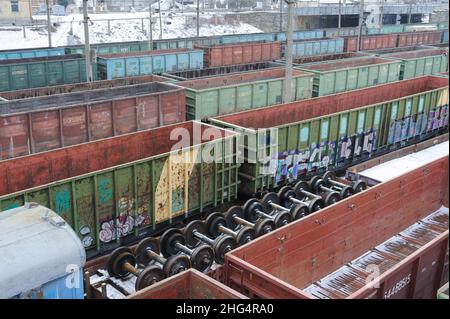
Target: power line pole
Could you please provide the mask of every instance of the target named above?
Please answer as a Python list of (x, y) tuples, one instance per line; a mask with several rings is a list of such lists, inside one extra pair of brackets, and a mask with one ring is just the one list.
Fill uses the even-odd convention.
[(153, 35), (152, 16), (152, 7), (150, 2), (149, 5), (149, 50), (153, 50)]
[(90, 48), (89, 33), (89, 28), (88, 21), (89, 23), (88, 10), (88, 0), (83, 0), (83, 22), (84, 26), (85, 46), (85, 53), (86, 77), (86, 81), (89, 82), (93, 82), (92, 66), (91, 62), (92, 58), (92, 53)]
[(293, 49), (293, 33), (294, 7), (297, 0), (285, 0), (288, 5), (288, 16), (286, 38), (287, 38), (286, 49), (286, 54), (285, 58), (286, 62), (285, 79), (285, 83), (283, 93), (283, 103), (287, 103), (292, 102), (292, 84), (293, 62), (293, 55), (292, 57)]
[(162, 21), (161, 4), (161, 0), (158, 0), (158, 6), (160, 27), (160, 32), (159, 39), (162, 39), (163, 35), (161, 34), (163, 34), (162, 25)]
[(341, 14), (342, 4), (342, 0), (339, 0), (339, 4), (338, 19), (338, 27), (340, 30), (341, 26)]
[(52, 47), (51, 27), (50, 11), (49, 0), (46, 0), (46, 8), (47, 18), (48, 36), (48, 46), (51, 47)]
[(279, 0), (279, 8), (280, 12), (279, 23), (280, 23), (279, 27), (279, 31), (282, 32), (283, 30), (282, 22), (283, 18), (283, 0)]
[(357, 51), (359, 51), (360, 50), (361, 42), (362, 29), (363, 25), (364, 11), (364, 0), (360, 0), (360, 9), (358, 29), (357, 47)]
[(200, 14), (199, 16), (200, 10), (200, 0), (197, 0), (197, 9), (196, 7), (197, 12), (196, 21), (196, 25), (197, 37), (201, 36), (200, 35), (200, 20), (199, 22)]

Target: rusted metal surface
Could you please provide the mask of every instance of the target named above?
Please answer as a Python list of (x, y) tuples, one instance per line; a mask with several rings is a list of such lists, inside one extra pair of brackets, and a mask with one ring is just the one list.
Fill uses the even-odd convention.
[[(368, 282), (372, 275), (372, 269), (377, 269), (377, 273), (381, 276), (386, 276), (394, 268), (407, 258), (416, 253), (430, 242), (440, 237), (444, 232), (448, 231), (449, 221), (448, 209), (441, 209), (425, 218), (378, 246), (331, 274), (308, 286), (304, 291), (317, 298), (324, 299), (329, 299), (362, 297), (360, 292)], [(394, 279), (389, 280), (395, 285), (391, 287), (387, 284), (379, 291), (374, 294), (364, 293), (364, 297), (368, 296), (389, 299), (394, 298), (427, 297), (433, 297), (433, 285), (426, 281), (412, 282), (411, 270), (402, 277), (396, 274)], [(421, 257), (421, 269), (423, 275), (434, 279), (438, 268), (434, 261), (439, 260), (441, 251), (445, 249), (444, 243), (440, 243), (432, 256)], [(401, 281), (396, 285), (397, 279)], [(427, 274), (423, 272), (432, 272)]]
[[(389, 48), (395, 48), (397, 45), (397, 34), (383, 34), (381, 35), (369, 35), (361, 36), (360, 50), (373, 50)], [(357, 47), (358, 37), (356, 36), (349, 36), (344, 38), (344, 52), (353, 52), (357, 51)]]
[[(224, 86), (228, 86), (260, 81), (283, 78), (285, 73), (285, 68), (281, 67), (264, 70), (252, 72), (248, 72), (239, 74), (233, 74), (221, 76), (204, 78), (205, 79), (198, 79), (176, 83), (180, 86), (197, 90), (200, 90), (212, 88), (216, 88)], [(309, 73), (298, 70), (293, 70), (293, 76), (310, 75)]]
[(267, 42), (253, 42), (234, 44), (212, 45), (205, 46), (199, 45), (194, 45), (194, 48), (201, 49), (204, 51), (204, 64), (208, 67), (213, 67), (231, 65), (250, 63), (265, 61), (273, 61), (281, 58), (281, 42)]
[[(344, 53), (332, 54), (322, 55), (299, 57), (293, 59), (293, 63), (298, 64), (312, 63), (336, 60), (347, 59), (361, 57), (365, 57), (369, 55), (369, 54), (361, 52), (346, 52)], [(280, 61), (284, 62), (284, 59)]]
[(237, 292), (206, 275), (193, 269), (190, 269), (155, 284), (127, 297), (127, 299), (248, 299), (247, 297)]
[[(123, 78), (112, 80), (97, 81), (86, 83), (69, 84), (56, 86), (12, 91), (4, 92), (0, 92), (0, 97), (9, 100), (13, 100), (46, 96), (51, 96), (51, 95), (68, 93), (93, 90), (105, 88), (117, 87), (151, 82), (165, 82), (169, 80), (165, 77), (154, 75), (149, 75), (145, 76), (142, 76)], [(2, 104), (0, 99), (0, 109)]]
[(163, 83), (151, 82), (148, 83), (94, 90), (84, 90), (76, 92), (35, 98), (9, 101), (0, 104), (0, 160), (10, 158), (37, 153), (53, 149), (87, 142), (105, 138), (181, 122), (186, 119), (185, 110), (185, 93), (183, 89)]
[[(40, 154), (36, 154), (0, 161), (0, 180), (6, 181), (0, 184), (0, 195), (4, 195), (80, 175), (154, 156), (170, 152), (178, 140), (171, 140), (170, 135), (172, 130), (176, 129), (188, 131), (193, 140), (194, 128), (201, 131), (201, 135), (209, 126), (194, 125), (195, 122), (184, 122), (177, 125), (173, 125), (120, 136), (53, 150)], [(191, 147), (208, 139), (200, 141), (190, 142)], [(226, 134), (222, 130), (220, 134)]]
[(420, 32), (399, 33), (398, 36), (397, 47), (411, 46), (422, 45), (437, 44), (441, 43), (442, 31), (424, 31)]
[(259, 62), (255, 63), (245, 64), (207, 68), (191, 70), (184, 71), (172, 72), (163, 73), (162, 76), (181, 81), (186, 80), (191, 80), (199, 78), (217, 76), (222, 76), (233, 73), (238, 73), (252, 71), (261, 70), (283, 66), (279, 63), (273, 62)]
[[(252, 297), (273, 298), (316, 298), (304, 289), (396, 235), (423, 218), (431, 229), (419, 237), (419, 232), (405, 233), (412, 244), (399, 246), (400, 250), (396, 250), (394, 258), (403, 254), (403, 259), (394, 264), (384, 264), (384, 273), (373, 278), (379, 279), (380, 284), (379, 288), (366, 286), (355, 291), (349, 290), (346, 296), (340, 291), (332, 297), (363, 298), (395, 298), (405, 296), (409, 298), (435, 298), (437, 290), (445, 279), (442, 276), (448, 264), (448, 210), (445, 216), (437, 218), (426, 217), (448, 203), (448, 181), (449, 161), (448, 157), (443, 157), (399, 177), (375, 186), (268, 234), (226, 255), (227, 281), (229, 286)], [(414, 245), (419, 246), (408, 254), (404, 253)]]

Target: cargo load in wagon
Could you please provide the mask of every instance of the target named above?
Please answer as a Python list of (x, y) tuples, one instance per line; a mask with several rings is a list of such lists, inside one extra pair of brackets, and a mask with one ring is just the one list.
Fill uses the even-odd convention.
[(0, 265), (0, 298), (49, 299), (84, 299), (83, 278), (83, 270), (86, 260), (85, 250), (78, 237), (70, 226), (59, 216), (54, 212), (45, 207), (32, 203), (25, 203), (25, 205), (0, 214), (0, 250), (2, 254), (2, 261)]
[(371, 298), (383, 299), (402, 298), (435, 298), (437, 289), (448, 281), (448, 240), (449, 232), (448, 191), (448, 155), (396, 178), (384, 182), (259, 238), (225, 255), (228, 286), (253, 298), (297, 298), (304, 299), (327, 298), (348, 299)]
[(249, 137), (243, 143), (245, 157), (241, 164), (239, 174), (241, 178), (240, 189), (242, 193), (250, 195), (282, 185), (287, 181), (291, 181), (328, 170), (340, 170), (378, 155), (443, 133), (448, 130), (448, 82), (446, 78), (428, 76), (409, 80), (401, 81), (317, 98), (211, 118), (209, 122), (219, 126), (234, 129)]
[(164, 72), (203, 68), (203, 50), (181, 49), (172, 49), (170, 50), (162, 50), (135, 52), (116, 54), (99, 55), (97, 59), (98, 66), (99, 78), (103, 80), (109, 80), (117, 78), (154, 74), (160, 74)]
[(415, 77), (432, 74), (437, 74), (448, 70), (448, 50), (436, 49), (424, 47), (424, 50), (407, 51), (380, 55), (384, 58), (389, 59), (401, 60), (400, 80), (413, 78)]
[(318, 63), (295, 65), (295, 68), (314, 73), (313, 94), (314, 97), (321, 96), (363, 88), (391, 82), (398, 81), (400, 76), (401, 64), (400, 60), (377, 58), (379, 57), (362, 57)]
[(92, 90), (85, 90), (71, 93), (59, 94), (28, 99), (18, 99), (0, 103), (0, 160), (47, 151), (53, 149), (82, 143), (185, 121), (185, 93), (181, 88), (168, 84), (156, 82)]
[(147, 75), (145, 76), (141, 76), (124, 78), (120, 78), (113, 80), (109, 80), (97, 81), (73, 84), (69, 84), (30, 89), (19, 90), (4, 92), (0, 92), (0, 104), (5, 101), (40, 97), (58, 94), (70, 93), (84, 91), (123, 86), (152, 82), (166, 82), (169, 80), (164, 77), (155, 75)]
[[(347, 178), (353, 181), (358, 180), (363, 180), (369, 187), (377, 184), (380, 182), (378, 177), (374, 180), (367, 178), (360, 174), (360, 173), (390, 162), (394, 162), (394, 160), (402, 158), (408, 155), (412, 155), (424, 151), (425, 156), (430, 155), (433, 157), (442, 155), (446, 153), (448, 154), (448, 150), (443, 149), (444, 142), (448, 144), (449, 137), (449, 133), (446, 133), (427, 140), (396, 150), (363, 162), (348, 168), (345, 173)], [(424, 159), (423, 155), (411, 162), (406, 166), (416, 165), (420, 165), (420, 162)], [(401, 174), (401, 172), (408, 168), (400, 166), (399, 171), (391, 172), (395, 175)], [(436, 150), (429, 154), (428, 149), (436, 145), (440, 145)]]
[[(251, 109), (255, 109), (271, 105), (282, 103), (283, 88), (285, 79), (285, 68), (271, 68), (271, 69), (212, 77), (188, 81), (177, 82), (176, 85), (185, 88), (186, 94), (186, 113), (188, 119), (199, 119)], [(300, 100), (310, 98), (312, 93), (313, 74), (298, 70), (293, 70), (293, 96), (295, 100)]]
[(22, 205), (28, 199), (52, 209), (72, 226), (81, 239), (86, 249), (91, 249), (91, 255), (113, 248), (138, 236), (150, 235), (173, 221), (180, 220), (236, 198), (238, 182), (235, 142), (235, 133), (197, 122), (185, 122), (177, 124), (101, 140), (9, 160), (0, 161), (0, 180), (7, 182), (0, 185), (0, 212)]
[(234, 44), (206, 45), (194, 45), (194, 48), (203, 50), (204, 64), (207, 67), (215, 67), (251, 63), (269, 61), (273, 61), (281, 58), (281, 42), (269, 42), (263, 41), (261, 42), (249, 42)]
[(256, 62), (258, 63), (241, 64), (237, 65), (227, 66), (208, 68), (198, 69), (183, 71), (171, 72), (163, 73), (162, 77), (168, 78), (179, 81), (209, 77), (218, 76), (222, 76), (233, 73), (239, 73), (253, 71), (261, 70), (283, 66), (279, 63), (273, 62)]
[[(85, 56), (81, 55), (64, 55), (62, 56), (56, 56), (33, 58), (22, 59), (0, 60), (0, 92), (32, 88), (75, 83), (86, 82)], [(96, 64), (93, 64), (93, 79), (97, 80)]]
[(441, 157), (449, 155), (449, 141), (443, 142), (420, 151), (394, 159), (367, 169), (363, 170), (358, 173), (358, 178), (367, 181), (370, 186), (385, 181), (403, 174), (408, 171), (421, 166), (425, 163)]
[[(345, 52), (343, 53), (329, 54), (301, 57), (297, 57), (293, 59), (293, 63), (295, 64), (318, 63), (329, 61), (338, 60), (348, 59), (360, 57), (365, 57), (369, 56), (369, 54), (362, 52)], [(285, 63), (285, 60), (279, 60), (281, 61), (277, 61), (275, 62)]]
[(127, 299), (248, 299), (247, 297), (200, 272), (194, 269), (190, 269), (188, 270), (166, 279), (127, 297)]

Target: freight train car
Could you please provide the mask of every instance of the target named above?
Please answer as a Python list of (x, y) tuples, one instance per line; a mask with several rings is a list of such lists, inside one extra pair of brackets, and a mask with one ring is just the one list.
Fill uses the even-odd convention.
[(442, 39), (442, 31), (420, 31), (418, 32), (407, 32), (398, 34), (397, 47), (411, 46), (424, 45), (430, 45), (437, 44), (441, 43)]
[(392, 59), (387, 59), (376, 57), (359, 57), (357, 58), (340, 60), (317, 63), (299, 65), (295, 64), (295, 68), (308, 72), (314, 73), (313, 93), (313, 97), (348, 91), (361, 88), (397, 81), (399, 80), (401, 68), (401, 61)]
[(245, 194), (254, 194), (283, 185), (286, 181), (290, 181), (327, 170), (338, 170), (381, 153), (416, 142), (448, 130), (448, 82), (446, 78), (428, 76), (410, 80), (400, 81), (388, 84), (281, 105), (227, 115), (208, 119), (211, 123), (223, 127), (232, 128), (248, 136), (248, 141), (244, 142), (246, 160), (241, 164), (240, 171), (241, 180), (240, 191)]
[(165, 77), (154, 75), (148, 75), (146, 76), (140, 76), (124, 78), (120, 78), (113, 80), (108, 80), (71, 84), (30, 89), (0, 92), (0, 103), (15, 100), (24, 99), (61, 94), (84, 91), (95, 90), (99, 89), (131, 85), (136, 84), (152, 82), (166, 82), (169, 80)]
[(0, 60), (16, 59), (20, 59), (40, 57), (57, 56), (64, 55), (66, 51), (62, 48), (37, 48), (35, 49), (12, 50), (0, 51)]
[(246, 296), (199, 272), (191, 268), (190, 270), (183, 272), (142, 290), (127, 297), (127, 299), (211, 299), (248, 299)]
[(262, 42), (247, 42), (235, 44), (221, 45), (212, 45), (206, 46), (194, 45), (195, 49), (203, 50), (204, 54), (204, 65), (207, 67), (216, 67), (260, 62), (273, 61), (281, 58), (281, 42), (268, 42), (264, 41)]
[(448, 258), (449, 218), (448, 203), (448, 188), (449, 164), (448, 155), (441, 158), (341, 201), (290, 225), (283, 227), (229, 253), (225, 256), (227, 277), (226, 282), (228, 286), (252, 298), (345, 299), (397, 299), (412, 298), (417, 299), (436, 298), (436, 292), (448, 279)]
[(52, 209), (72, 226), (81, 239), (89, 257), (150, 234), (187, 217), (236, 198), (238, 182), (238, 165), (236, 161), (236, 135), (231, 132), (196, 122), (186, 122), (159, 128), (102, 140), (9, 160), (0, 161), (0, 180), (7, 182), (0, 185), (0, 212), (22, 205), (27, 201), (33, 201)]
[(428, 48), (427, 50), (424, 46), (423, 50), (408, 51), (395, 53), (385, 54), (380, 55), (381, 57), (390, 59), (401, 60), (400, 80), (413, 78), (420, 76), (441, 73), (448, 70), (448, 52), (447, 50)]
[(237, 65), (218, 67), (197, 69), (184, 71), (168, 72), (162, 74), (162, 78), (167, 78), (179, 81), (190, 80), (201, 78), (218, 76), (225, 75), (233, 73), (240, 73), (252, 71), (262, 70), (276, 67), (281, 68), (282, 64), (275, 62), (259, 62), (257, 63), (241, 64)]
[[(300, 57), (320, 55), (331, 54), (335, 54), (344, 52), (344, 38), (322, 38), (320, 39), (312, 39), (297, 41), (293, 42), (293, 57), (296, 58)], [(286, 44), (283, 44), (282, 48), (284, 57), (286, 49)]]
[[(381, 34), (379, 35), (367, 35), (361, 36), (359, 50), (363, 51), (364, 50), (373, 50), (380, 49), (393, 48), (397, 47), (397, 43), (398, 35), (396, 34)], [(358, 48), (358, 36), (349, 36), (344, 38), (344, 52), (356, 52)]]
[[(56, 85), (78, 83), (86, 81), (85, 59), (83, 55), (66, 55), (62, 56), (57, 56), (34, 58), (4, 60), (0, 60), (0, 92), (7, 91)], [(96, 74), (96, 66), (94, 63), (94, 80), (97, 79)]]
[[(46, 151), (52, 149), (83, 143), (100, 139), (185, 121), (185, 93), (181, 88), (167, 84), (154, 82), (139, 84), (75, 92), (34, 98), (13, 100), (0, 103), (0, 160)], [(108, 85), (108, 81), (102, 83)]]
[[(188, 81), (184, 81), (175, 83), (186, 90), (186, 113), (188, 119), (201, 119), (222, 114), (226, 114), (248, 109), (253, 109), (275, 104), (282, 103), (282, 98), (285, 73), (285, 68), (272, 68), (266, 70), (206, 78)], [(294, 86), (293, 95), (295, 100), (310, 98), (312, 94), (312, 88), (313, 74), (298, 70), (293, 70), (293, 78)]]
[(135, 52), (119, 54), (98, 55), (98, 66), (99, 78), (103, 80), (110, 80), (118, 78), (142, 75), (157, 74), (172, 71), (177, 71), (203, 68), (203, 50), (176, 49), (171, 50), (148, 51), (140, 52)]

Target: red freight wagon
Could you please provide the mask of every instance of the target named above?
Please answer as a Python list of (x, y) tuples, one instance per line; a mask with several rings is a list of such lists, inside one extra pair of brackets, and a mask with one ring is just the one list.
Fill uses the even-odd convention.
[[(272, 298), (411, 298), (435, 298), (437, 289), (448, 279), (448, 257), (449, 217), (447, 208), (449, 201), (449, 160), (447, 155), (398, 177), (379, 184), (363, 192), (341, 201), (307, 217), (285, 226), (231, 252), (226, 255), (227, 284), (238, 291), (244, 292), (251, 297)], [(378, 285), (366, 285), (371, 275)], [(372, 269), (378, 273), (370, 272), (369, 265), (377, 266)]]
[(248, 42), (248, 43), (214, 45), (205, 46), (194, 45), (194, 48), (204, 50), (204, 61), (205, 67), (214, 67), (258, 62), (279, 60), (281, 57), (281, 42)]

